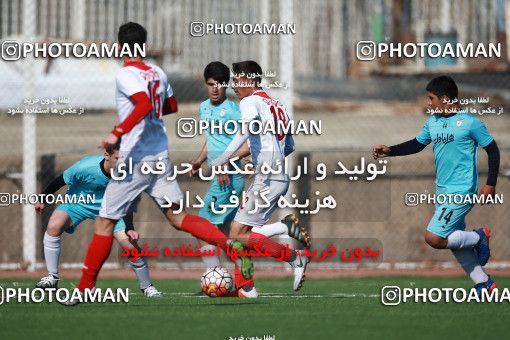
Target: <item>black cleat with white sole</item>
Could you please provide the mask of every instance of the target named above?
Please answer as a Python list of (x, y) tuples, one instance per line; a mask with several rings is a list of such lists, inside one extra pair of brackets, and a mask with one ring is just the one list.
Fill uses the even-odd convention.
[(295, 214), (289, 214), (280, 221), (285, 224), (288, 228), (288, 235), (293, 238), (300, 242), (303, 246), (309, 249), (311, 248), (311, 238), (309, 234), (306, 229), (300, 226), (299, 221)]

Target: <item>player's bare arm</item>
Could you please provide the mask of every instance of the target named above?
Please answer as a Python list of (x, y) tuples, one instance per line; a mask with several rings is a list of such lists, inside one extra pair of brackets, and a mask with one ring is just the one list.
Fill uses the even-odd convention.
[(245, 142), (238, 150), (234, 152), (231, 158), (237, 158), (242, 159), (250, 155), (250, 150), (247, 142)]
[[(242, 159), (250, 155), (250, 150), (247, 142), (244, 142), (244, 143), (239, 149), (235, 151), (229, 159), (232, 159), (237, 158)], [(225, 186), (230, 184), (230, 179), (228, 174), (221, 174), (217, 176), (218, 184), (221, 186)], [(224, 170), (228, 170), (228, 162), (222, 166)]]
[(189, 174), (191, 178), (198, 175), (198, 171), (203, 163), (207, 160), (207, 152), (208, 150), (207, 145), (207, 141), (205, 141), (199, 154), (195, 160), (191, 162), (192, 168)]
[[(248, 134), (242, 134), (238, 133), (234, 138), (225, 151), (221, 156), (211, 162), (211, 167), (220, 166), (223, 170), (227, 170), (229, 165), (229, 160), (237, 156), (233, 155), (243, 155), (243, 157), (250, 153), (248, 147), (248, 151), (243, 147), (247, 147)], [(229, 176), (226, 174), (216, 176), (220, 186), (228, 185), (230, 182)]]
[[(242, 134), (238, 132), (223, 154), (214, 160), (211, 161), (211, 166), (218, 166), (228, 164), (229, 160), (234, 157), (235, 153), (246, 144), (249, 134)], [(242, 151), (241, 149), (241, 154), (246, 152), (246, 150)]]

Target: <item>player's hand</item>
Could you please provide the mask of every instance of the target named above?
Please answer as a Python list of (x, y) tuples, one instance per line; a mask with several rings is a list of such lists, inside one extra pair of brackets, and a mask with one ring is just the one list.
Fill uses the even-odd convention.
[(220, 174), (222, 175), (218, 175), (217, 178), (218, 183), (221, 187), (224, 186), (228, 186), (230, 183), (230, 179), (228, 174)]
[(374, 159), (388, 157), (390, 153), (390, 149), (388, 146), (384, 145), (380, 145), (372, 147), (372, 155)]
[[(225, 173), (226, 174), (218, 174), (217, 177), (217, 181), (220, 186), (220, 187), (229, 185), (230, 183), (230, 181), (229, 174)], [(228, 169), (228, 165), (226, 164), (222, 166), (221, 165), (221, 169), (226, 172)]]
[(119, 138), (113, 134), (111, 133), (101, 141), (100, 148), (105, 149), (109, 148), (107, 147), (112, 147), (118, 142)]
[(202, 163), (196, 160), (192, 162), (191, 161), (192, 168), (189, 174), (190, 177), (194, 177), (198, 175), (200, 167), (201, 167)]
[(484, 197), (484, 202), (489, 196), (493, 198), (494, 198), (495, 192), (496, 194), (495, 186), (492, 186), (485, 184), (481, 190), (479, 195)]
[(35, 208), (36, 212), (37, 213), (41, 214), (45, 208), (45, 205), (42, 203), (38, 202), (35, 204)]
[(137, 241), (139, 238), (139, 233), (137, 231), (133, 230), (128, 230), (126, 234), (127, 234), (130, 239), (130, 240), (135, 241)]

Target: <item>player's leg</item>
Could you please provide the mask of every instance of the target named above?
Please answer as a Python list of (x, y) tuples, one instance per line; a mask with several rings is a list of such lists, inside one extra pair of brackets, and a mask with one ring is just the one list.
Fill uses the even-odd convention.
[(202, 256), (201, 259), (206, 269), (214, 267), (221, 266), (220, 259), (218, 255), (216, 254), (213, 255), (211, 254), (216, 253), (217, 247), (214, 245), (208, 243), (199, 239), (198, 241), (200, 246), (200, 251), (204, 253), (209, 253), (212, 255), (208, 256)]
[[(221, 265), (219, 256), (216, 253), (215, 255), (207, 256), (202, 256), (201, 259), (205, 269), (216, 267), (220, 267)], [(212, 254), (217, 252), (218, 247), (214, 245), (212, 245), (206, 242), (199, 239), (198, 238), (198, 242), (200, 246), (200, 251), (203, 253), (208, 253)], [(201, 290), (194, 295), (199, 296), (206, 296), (206, 294)]]
[(458, 249), (471, 248), (475, 247), (480, 244), (481, 236), (477, 231), (472, 231), (456, 230), (446, 237), (442, 237), (437, 235), (430, 231), (426, 231), (425, 236), (425, 240), (427, 244), (436, 249)]
[(94, 230), (94, 234), (87, 250), (83, 266), (81, 277), (77, 287), (81, 291), (95, 287), (96, 282), (99, 272), (110, 253), (113, 241), (113, 231), (116, 220), (102, 217), (97, 217), (95, 221)]
[(304, 256), (304, 252), (290, 249), (289, 247), (278, 243), (263, 235), (256, 232), (254, 228), (250, 231), (248, 226), (238, 221), (234, 221), (232, 224), (231, 232), (229, 236), (233, 239), (239, 240), (248, 249), (253, 250), (257, 250), (257, 248), (264, 253), (280, 261), (288, 262), (294, 269), (294, 283), (293, 287), (296, 292), (301, 288), (305, 277), (304, 275), (309, 259)]
[[(228, 230), (233, 219), (237, 211), (237, 207), (233, 207), (223, 208), (223, 212), (219, 213), (224, 205), (230, 205), (231, 196), (234, 195), (240, 197), (245, 184), (243, 176), (239, 175), (231, 175), (229, 185), (220, 186), (215, 178), (213, 179), (204, 198), (204, 205), (199, 212), (199, 216), (204, 217), (216, 226), (225, 233), (228, 234)], [(234, 273), (234, 281), (235, 289), (233, 296), (256, 298), (258, 294), (254, 286), (254, 277), (245, 278), (241, 271), (240, 267), (235, 260)], [(220, 265), (219, 256), (203, 256), (202, 259), (206, 268), (214, 267)], [(201, 246), (201, 251), (216, 251), (216, 246), (208, 244), (203, 241), (199, 241)]]
[[(237, 292), (236, 295), (241, 298), (258, 298), (258, 293), (255, 287), (254, 275), (246, 279), (236, 261), (234, 269), (234, 279), (235, 287)], [(239, 236), (241, 238), (252, 229), (248, 226), (233, 226), (235, 221), (229, 221), (229, 235)], [(232, 231), (232, 227), (236, 229), (235, 231)], [(242, 228), (240, 233), (239, 228)], [(241, 242), (238, 244), (242, 244)]]
[[(151, 280), (148, 266), (146, 258), (142, 256), (143, 257), (129, 257), (129, 264), (132, 269), (136, 275), (139, 282), (141, 291), (148, 297), (162, 297), (162, 293), (157, 290), (153, 285)], [(141, 249), (138, 245), (136, 240), (131, 240), (125, 231), (125, 224), (122, 218), (116, 224), (114, 230), (114, 236), (115, 240), (119, 243), (122, 248), (130, 250), (135, 248), (141, 251)]]
[[(287, 246), (277, 243), (266, 236), (257, 232), (258, 228), (262, 227), (270, 218), (277, 205), (278, 199), (286, 193), (289, 185), (289, 181), (281, 181), (262, 179), (256, 177), (246, 194), (247, 198), (246, 205), (238, 210), (234, 221), (231, 226), (230, 237), (240, 241), (248, 249), (253, 250), (260, 249), (264, 254), (268, 254), (278, 260), (289, 262), (294, 269), (294, 290), (300, 290), (305, 277), (304, 274), (309, 259), (304, 256), (304, 252), (292, 250)], [(264, 192), (270, 204), (268, 207), (257, 207), (257, 200), (260, 194), (254, 194)], [(254, 227), (250, 231), (250, 227)]]
[(163, 213), (164, 213), (171, 226), (188, 233), (197, 238), (211, 244), (220, 246), (224, 250), (227, 248), (228, 238), (215, 226), (205, 219), (199, 216), (186, 213), (184, 209), (179, 206), (179, 203), (174, 202), (171, 208), (167, 208), (163, 209)]
[[(178, 203), (174, 203), (172, 208), (167, 208), (162, 211), (171, 225), (176, 228), (185, 232), (186, 232), (199, 239), (213, 245), (218, 246), (225, 251), (230, 247), (234, 248), (241, 253), (244, 249), (240, 242), (233, 240), (229, 240), (226, 235), (221, 232), (218, 228), (205, 219), (199, 216), (186, 213), (183, 209), (179, 207)], [(245, 278), (250, 279), (253, 275), (253, 261), (248, 257), (242, 256), (237, 259), (237, 263), (240, 267), (242, 273)]]
[[(244, 297), (258, 297), (258, 294), (255, 288), (254, 274), (249, 278), (245, 278), (242, 273), (240, 267), (236, 261), (234, 261), (234, 280), (235, 292), (233, 292), (233, 296)], [(232, 222), (231, 218), (234, 218), (235, 214), (229, 216), (229, 220), (222, 225), (218, 227), (227, 235), (229, 235), (231, 227)], [(236, 210), (232, 211), (235, 213)], [(251, 291), (248, 293), (246, 292)]]
[(229, 236), (231, 238), (240, 241), (248, 249), (255, 250), (255, 245), (265, 254), (269, 254), (270, 256), (283, 261), (289, 262), (295, 259), (295, 251), (290, 251), (287, 247), (272, 240), (266, 236), (257, 232), (258, 230), (244, 223), (251, 223), (249, 222), (241, 222), (237, 220), (234, 220), (231, 225), (231, 230)]
[(477, 290), (480, 295), (482, 289), (487, 289), (492, 292), (492, 289), (496, 288), (496, 284), (484, 270), (478, 261), (478, 258), (473, 248), (464, 248), (451, 251), (463, 269), (469, 276), (474, 283)]
[(480, 241), (480, 237), (478, 233), (474, 231), (465, 231), (465, 217), (473, 206), (469, 204), (460, 205), (456, 204), (437, 204), (435, 212), (429, 223), (425, 237), (425, 241), (432, 247), (436, 249), (443, 249), (447, 248), (453, 250), (457, 249), (472, 248), (478, 245)]
[[(199, 211), (198, 215), (206, 219), (210, 222), (218, 227), (224, 224), (231, 214), (234, 208), (229, 208), (222, 214), (217, 213), (219, 206), (228, 203), (233, 189), (235, 191), (233, 181), (227, 187), (220, 187), (215, 178), (213, 179), (203, 199), (204, 205)], [(203, 256), (202, 258), (205, 268), (209, 268), (217, 266), (220, 266), (220, 260), (218, 255), (212, 256)], [(199, 242), (202, 251), (206, 252), (208, 251), (216, 251), (216, 246), (201, 240)], [(244, 181), (241, 182), (244, 186)], [(241, 186), (240, 190), (242, 190)]]
[(281, 221), (265, 225), (257, 229), (257, 232), (270, 238), (274, 236), (281, 235), (287, 235), (295, 239), (301, 243), (304, 247), (311, 248), (311, 238), (305, 228), (301, 227), (299, 223), (299, 219), (293, 214), (289, 214), (284, 217)]
[(110, 254), (113, 241), (113, 232), (115, 224), (130, 211), (134, 210), (140, 195), (149, 185), (150, 178), (140, 172), (140, 163), (132, 165), (136, 170), (122, 181), (110, 180), (105, 191), (99, 212), (99, 216), (95, 220), (94, 231), (94, 235), (89, 245), (85, 259), (81, 278), (77, 287), (82, 291), (87, 288), (92, 289), (95, 285), (98, 274), (104, 263)]
[[(92, 289), (95, 287), (98, 274), (104, 263), (110, 254), (113, 240), (113, 230), (116, 220), (112, 220), (107, 218), (97, 217), (95, 220), (93, 237), (88, 247), (85, 257), (82, 269), (82, 274), (77, 286), (79, 291), (83, 292), (87, 289)], [(67, 306), (73, 306), (81, 302), (72, 298), (62, 303)]]
[(283, 235), (288, 233), (288, 229), (287, 225), (280, 221), (281, 222), (278, 222), (267, 224), (259, 228), (258, 228), (257, 232), (270, 238), (271, 237), (279, 235)]
[[(238, 261), (234, 261), (234, 280), (235, 290), (232, 294), (232, 296), (236, 296), (240, 298), (258, 298), (258, 293), (255, 287), (254, 273), (255, 267), (248, 277), (244, 276), (240, 267)], [(216, 207), (220, 209), (220, 204), (224, 204), (229, 205), (231, 201), (231, 197), (234, 193), (240, 200), (244, 189), (245, 183), (244, 176), (240, 175), (230, 175), (230, 184), (227, 186), (219, 187), (216, 180), (212, 184), (217, 186), (219, 190), (216, 190)], [(223, 231), (228, 235), (230, 231), (230, 228), (239, 207), (234, 207), (232, 208), (227, 208), (225, 212), (219, 216), (220, 220), (215, 220), (218, 222), (223, 222), (220, 228), (223, 227)], [(240, 244), (237, 245), (239, 248)]]
[(476, 288), (480, 290), (484, 288), (491, 289), (495, 288), (495, 283), (483, 270), (476, 252), (477, 247), (482, 239), (476, 231), (465, 231), (465, 217), (473, 206), (469, 204), (463, 205), (447, 204), (436, 206), (436, 211), (429, 224), (425, 235), (425, 239), (429, 245), (437, 249), (450, 249), (461, 266), (474, 283)]
[[(472, 208), (472, 204), (465, 204), (461, 205), (455, 204), (447, 204), (439, 205), (438, 203), (434, 214), (428, 226), (425, 236), (425, 241), (432, 247), (438, 249), (443, 249), (447, 248), (453, 250), (473, 248), (478, 252), (480, 248), (483, 255), (487, 257), (480, 260), (480, 264), (484, 265), (487, 261), (489, 252), (488, 245), (488, 237), (483, 230), (484, 228), (474, 231), (465, 231), (465, 217)], [(490, 232), (487, 229), (487, 234)]]
[[(261, 227), (256, 229), (256, 233), (263, 235), (269, 238), (279, 235), (287, 235), (299, 241), (304, 247), (311, 248), (311, 239), (307, 231), (299, 225), (299, 221), (294, 214), (289, 214), (283, 218), (280, 222), (270, 223), (272, 224), (266, 224)], [(241, 273), (237, 265), (235, 267), (235, 282), (239, 297), (254, 298), (258, 297), (258, 294), (254, 286), (254, 282), (253, 278), (249, 280), (245, 279)], [(248, 229), (253, 232), (252, 228)], [(299, 284), (302, 284), (301, 279)], [(245, 228), (241, 228), (241, 230)]]
[[(206, 219), (199, 216), (186, 213), (181, 205), (184, 196), (176, 180), (171, 180), (167, 179), (173, 174), (173, 167), (169, 159), (164, 159), (166, 172), (153, 179), (145, 191), (150, 195), (159, 207), (166, 206), (162, 210), (167, 219), (172, 226), (210, 244), (218, 246), (226, 252), (229, 247), (236, 246), (243, 248), (240, 243), (233, 240), (229, 240), (226, 235)], [(253, 274), (253, 263), (250, 259), (243, 256), (238, 259), (243, 274), (248, 278)], [(168, 201), (173, 202), (171, 207), (166, 207)]]
[(57, 287), (59, 279), (59, 260), (61, 249), (61, 235), (68, 226), (71, 220), (65, 206), (59, 206), (52, 214), (48, 222), (47, 229), (44, 235), (43, 240), (44, 255), (48, 276), (43, 277), (35, 286), (39, 288), (52, 288)]
[(228, 244), (228, 237), (220, 231), (216, 226), (203, 217), (186, 213), (184, 208), (181, 206), (184, 196), (176, 180), (168, 180), (168, 177), (173, 175), (173, 166), (169, 159), (164, 159), (165, 165), (166, 173), (160, 175), (156, 178), (152, 178), (145, 191), (149, 194), (159, 207), (167, 205), (169, 200), (173, 203), (170, 207), (161, 208), (164, 214), (171, 225), (176, 228), (189, 233), (193, 236), (210, 244), (217, 245), (226, 251)]
[[(164, 214), (171, 225), (178, 229), (189, 233), (195, 237), (210, 244), (217, 246), (227, 252), (229, 247), (235, 249), (238, 253), (242, 253), (244, 249), (243, 245), (238, 241), (228, 239), (226, 235), (221, 232), (218, 228), (205, 219), (199, 216), (186, 213), (183, 209), (179, 208), (176, 203), (174, 208), (168, 208), (163, 210)], [(245, 279), (250, 280), (253, 276), (253, 262), (250, 257), (245, 256), (241, 256), (231, 260), (236, 263)], [(176, 210), (181, 212), (176, 213)]]

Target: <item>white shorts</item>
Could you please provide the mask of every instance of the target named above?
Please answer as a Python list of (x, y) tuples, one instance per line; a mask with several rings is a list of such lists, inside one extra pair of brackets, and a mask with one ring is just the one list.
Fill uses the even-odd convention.
[[(99, 213), (101, 217), (117, 220), (123, 217), (135, 208), (139, 200), (137, 199), (143, 191), (149, 194), (156, 203), (161, 207), (162, 204), (166, 204), (170, 201), (177, 204), (183, 198), (183, 194), (178, 184), (176, 179), (168, 180), (167, 177), (173, 175), (173, 166), (169, 158), (163, 158), (162, 162), (166, 165), (164, 174), (143, 174), (139, 171), (143, 162), (133, 163), (133, 173), (128, 175), (122, 180), (116, 180), (112, 179), (108, 184), (104, 195)], [(153, 169), (157, 169), (156, 166), (157, 161), (144, 161)]]
[[(255, 175), (254, 179), (245, 196), (245, 202), (239, 208), (234, 220), (245, 225), (253, 227), (261, 227), (268, 222), (277, 206), (279, 200), (281, 196), (285, 195), (289, 187), (290, 180), (272, 180), (260, 175)], [(257, 207), (256, 202), (260, 205), (266, 203), (261, 197), (262, 192), (270, 205), (266, 207)]]

